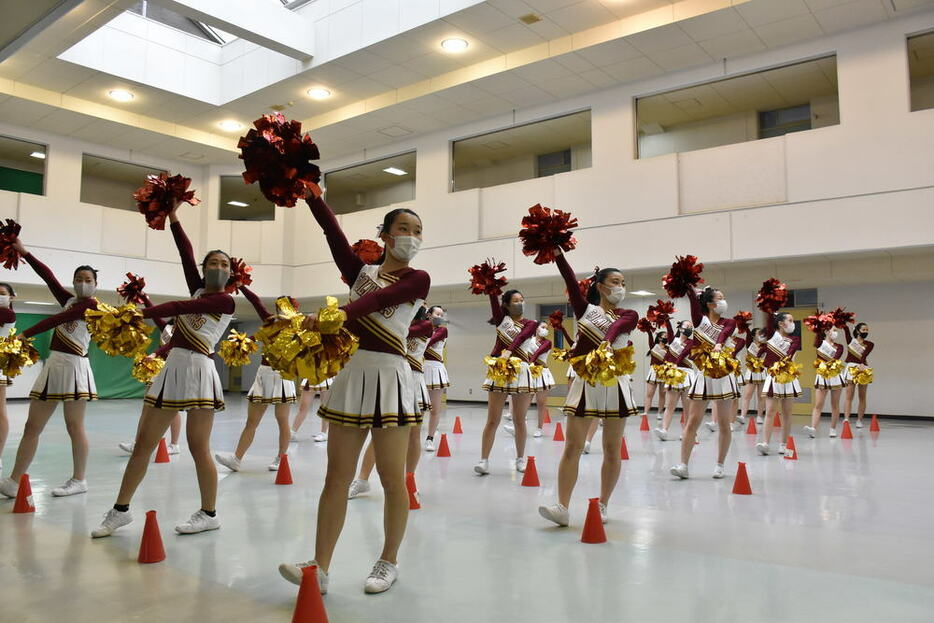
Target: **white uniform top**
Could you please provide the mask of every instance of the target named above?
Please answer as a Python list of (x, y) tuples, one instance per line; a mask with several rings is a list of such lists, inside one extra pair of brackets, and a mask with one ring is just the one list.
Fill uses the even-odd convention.
[(424, 354), (428, 343), (428, 337), (411, 337), (407, 339), (407, 350), (406, 357), (412, 368), (418, 371), (423, 371)]
[[(175, 325), (176, 329), (193, 346), (193, 350), (207, 356), (212, 354), (217, 343), (222, 339), (233, 316), (232, 314), (221, 314), (202, 313), (198, 314), (186, 314), (176, 317)], [(191, 298), (198, 298), (203, 293), (203, 289), (198, 289)]]
[(711, 347), (715, 346), (718, 342), (720, 335), (724, 328), (711, 322), (707, 315), (702, 315), (700, 325), (695, 327), (694, 336), (706, 345)]
[(793, 343), (792, 339), (784, 337), (776, 330), (772, 337), (767, 341), (766, 346), (772, 351), (784, 358), (788, 356)]
[(172, 325), (166, 324), (160, 335), (160, 346), (163, 346), (169, 343), (173, 334), (174, 330)]
[[(390, 351), (404, 357), (407, 353), (408, 330), (418, 310), (422, 307), (424, 299), (417, 299), (398, 305), (390, 306), (356, 319), (356, 322), (389, 347)], [(354, 301), (369, 293), (396, 283), (400, 277), (381, 272), (379, 265), (364, 265), (357, 277), (350, 291), (349, 301)]]
[(523, 326), (515, 322), (510, 315), (506, 315), (497, 327), (496, 331), (497, 335), (497, 340), (503, 349), (508, 348), (512, 342), (519, 334), (522, 330)]
[[(672, 355), (676, 358), (680, 357), (687, 345), (687, 341), (683, 335), (679, 335), (667, 346)], [(682, 360), (680, 368), (692, 368), (693, 364), (687, 356), (686, 358)]]
[(535, 363), (531, 361), (532, 356), (538, 348), (541, 342), (534, 332), (532, 336), (525, 340), (519, 347), (519, 351), (521, 351), (520, 358), (530, 363)]
[(861, 344), (855, 336), (849, 343), (847, 348), (850, 354), (858, 358), (862, 359), (866, 348), (865, 344)]
[(10, 324), (0, 324), (0, 337), (6, 337), (9, 335), (10, 329), (15, 329), (15, 323)]
[(818, 348), (817, 350), (819, 354), (823, 356), (824, 359), (829, 360), (834, 360), (836, 353), (838, 344), (824, 340)]
[(754, 357), (761, 359), (766, 354), (762, 351), (763, 349), (763, 345), (757, 342), (753, 342), (747, 347), (748, 354)]
[[(91, 337), (86, 322), (83, 320), (76, 320), (61, 324), (54, 328), (54, 334), (75, 354), (83, 357), (87, 355)], [(78, 300), (75, 296), (66, 301), (62, 309), (67, 309), (73, 306)]]
[[(606, 335), (613, 323), (619, 318), (612, 312), (604, 310), (602, 307), (588, 303), (586, 310), (582, 317), (578, 319), (577, 328), (578, 338), (587, 337), (595, 346), (606, 340)], [(614, 350), (627, 347), (630, 337), (630, 333), (620, 333), (611, 345)]]
[(447, 337), (436, 342), (426, 349), (426, 353), (430, 353), (436, 361), (443, 361), (443, 352), (446, 345)]
[(667, 355), (668, 349), (666, 345), (661, 343), (656, 343), (654, 347), (649, 351), (649, 355), (653, 356), (653, 358), (660, 361), (664, 360), (665, 356)]

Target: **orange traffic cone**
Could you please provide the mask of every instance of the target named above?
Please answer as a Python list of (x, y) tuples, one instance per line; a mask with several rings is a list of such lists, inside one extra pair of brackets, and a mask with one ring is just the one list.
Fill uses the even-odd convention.
[(164, 437), (160, 439), (158, 447), (156, 453), (154, 463), (169, 463), (170, 461), (165, 440)]
[(442, 434), (439, 446), (437, 452), (436, 456), (442, 458), (451, 457), (451, 453), (449, 447), (447, 439), (446, 434)]
[(452, 434), (463, 434), (463, 431), (460, 417), (456, 416), (454, 424), (452, 431)]
[(557, 422), (553, 438), (553, 441), (565, 441), (565, 438), (563, 432), (562, 426), (560, 422)]
[(843, 430), (841, 436), (842, 439), (853, 439), (852, 431), (848, 420), (844, 420)]
[(417, 510), (421, 508), (418, 495), (414, 472), (406, 472), (406, 487), (409, 498), (409, 510)]
[(155, 510), (150, 510), (146, 512), (146, 519), (138, 556), (138, 562), (144, 564), (162, 562), (166, 557), (164, 547), (157, 521), (157, 514)]
[(528, 487), (536, 487), (540, 486), (540, 483), (538, 475), (534, 456), (528, 456), (525, 471), (521, 482), (521, 486)]
[(592, 544), (605, 543), (607, 539), (599, 509), (599, 498), (590, 498), (589, 504), (581, 539), (582, 542)]
[(773, 427), (781, 427), (782, 425), (781, 414), (780, 412), (776, 412), (773, 418)]
[(680, 418), (680, 423), (683, 427), (685, 424), (685, 413), (682, 411)]
[(876, 414), (873, 414), (870, 426), (870, 432), (879, 432), (880, 428), (877, 416)]
[(640, 427), (640, 431), (647, 432), (650, 430), (648, 420), (645, 414), (643, 414), (641, 420)]
[(793, 436), (789, 436), (787, 442), (786, 446), (786, 450), (784, 458), (787, 460), (798, 460), (798, 456), (796, 450), (796, 448)]
[(620, 460), (629, 460), (629, 456), (626, 442), (625, 437), (622, 437), (621, 443), (620, 456)]
[(755, 417), (750, 417), (747, 427), (746, 434), (749, 435), (757, 435), (757, 430), (755, 421)]
[(309, 566), (302, 569), (302, 579), (291, 623), (329, 623), (317, 579), (317, 566)]
[(32, 513), (36, 510), (34, 504), (32, 495), (31, 486), (28, 474), (22, 474), (19, 485), (12, 512), (15, 513)]
[(751, 495), (752, 493), (751, 487), (749, 481), (745, 462), (739, 462), (737, 474), (734, 480), (734, 485), (732, 491), (733, 494), (744, 495)]
[(279, 467), (275, 481), (275, 485), (292, 485), (293, 482), (287, 454), (282, 454), (280, 457)]
[(543, 418), (543, 424), (551, 424), (552, 422), (550, 415), (548, 411), (546, 411)]

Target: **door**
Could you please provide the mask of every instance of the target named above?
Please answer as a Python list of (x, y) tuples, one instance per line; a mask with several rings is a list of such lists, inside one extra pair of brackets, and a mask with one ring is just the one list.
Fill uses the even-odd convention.
[(801, 373), (799, 379), (802, 389), (802, 395), (794, 401), (793, 415), (810, 415), (813, 409), (814, 395), (813, 387), (816, 373), (813, 364), (816, 357), (816, 348), (814, 344), (814, 334), (803, 325), (804, 318), (814, 314), (816, 310), (807, 308), (787, 308), (780, 310), (791, 314), (795, 321), (796, 328), (795, 335), (801, 339), (801, 351), (797, 353), (794, 359), (796, 363), (802, 365)]

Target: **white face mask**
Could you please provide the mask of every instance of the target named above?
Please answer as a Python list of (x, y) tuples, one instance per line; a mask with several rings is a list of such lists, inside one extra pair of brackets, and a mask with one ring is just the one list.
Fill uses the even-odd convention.
[(714, 310), (718, 315), (723, 316), (727, 313), (728, 309), (728, 305), (726, 299), (722, 299), (717, 301)]
[(548, 329), (544, 327), (540, 327), (537, 331), (537, 335), (540, 337), (544, 338), (548, 336)]
[(607, 301), (612, 305), (616, 305), (620, 303), (625, 298), (626, 292), (626, 288), (623, 286), (614, 286), (609, 289), (609, 292), (606, 296)]
[(783, 329), (786, 334), (792, 334), (795, 330), (795, 323), (792, 321), (788, 321), (783, 324)]
[(393, 236), (394, 246), (389, 250), (393, 257), (399, 261), (406, 262), (410, 262), (417, 254), (420, 248), (422, 240), (414, 236)]
[(8, 295), (0, 295), (0, 307), (5, 308), (10, 307), (10, 303), (11, 297)]
[(96, 290), (96, 285), (92, 283), (86, 282), (78, 282), (73, 284), (75, 289), (76, 295), (80, 298), (87, 298), (91, 297), (95, 294)]
[(838, 337), (839, 336), (839, 332), (835, 329), (831, 331), (830, 331), (828, 336), (831, 341), (835, 341)]

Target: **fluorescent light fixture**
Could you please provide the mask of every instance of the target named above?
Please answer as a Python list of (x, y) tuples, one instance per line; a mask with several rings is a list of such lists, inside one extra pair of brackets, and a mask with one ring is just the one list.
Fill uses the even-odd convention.
[(320, 100), (329, 98), (332, 94), (330, 90), (326, 88), (322, 87), (312, 87), (307, 90), (307, 95), (313, 99)]
[(218, 125), (222, 130), (229, 132), (235, 132), (240, 130), (244, 127), (240, 122), (233, 120), (224, 120), (218, 123)]
[(655, 294), (651, 292), (644, 290), (639, 290), (631, 292), (632, 295), (639, 296), (655, 296)]
[(44, 302), (29, 301), (25, 301), (24, 304), (29, 305), (49, 306), (53, 306), (57, 305), (56, 303)]
[(442, 41), (441, 46), (445, 51), (455, 53), (464, 51), (469, 47), (469, 43), (465, 39), (459, 38), (450, 38)]
[(399, 169), (395, 167), (389, 167), (382, 170), (385, 172), (394, 175), (398, 176), (402, 176), (407, 175), (406, 171)]
[(227, 204), (228, 205), (236, 207), (248, 207), (249, 205), (250, 204), (238, 201), (228, 201)]
[(45, 159), (47, 155), (43, 152), (35, 151), (30, 154), (31, 157), (41, 159)]
[(123, 89), (113, 89), (108, 91), (108, 96), (113, 99), (119, 102), (127, 102), (132, 101), (135, 97), (133, 93), (127, 90)]

